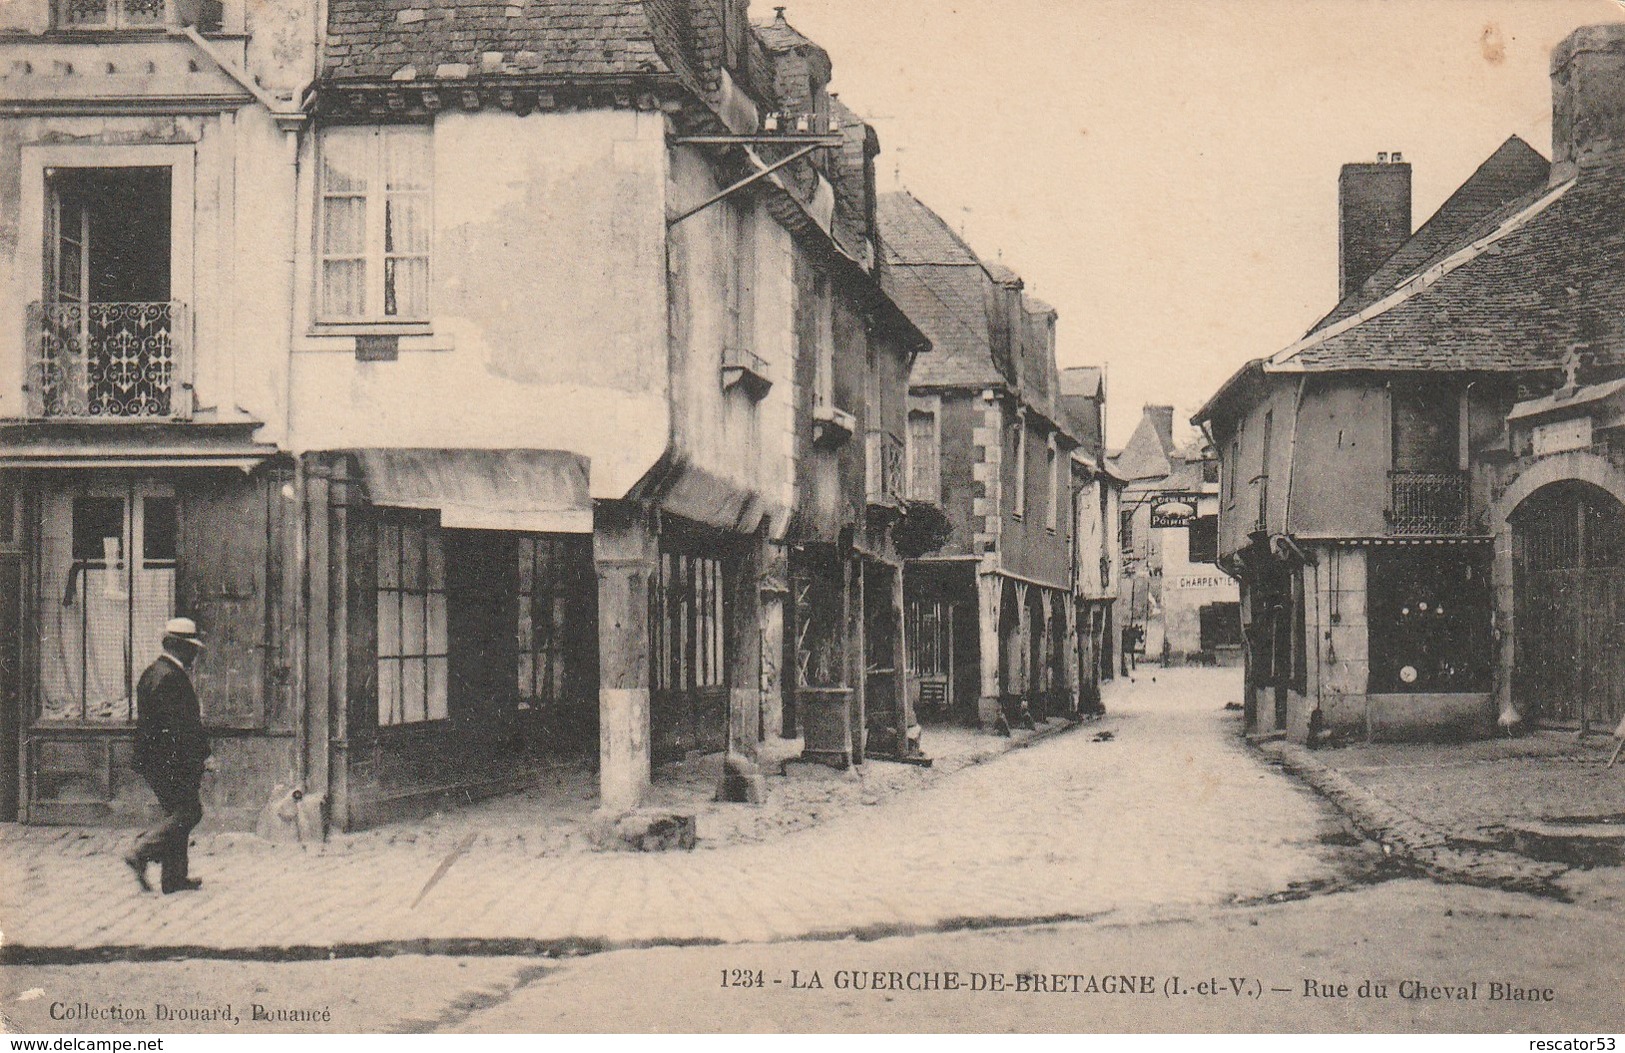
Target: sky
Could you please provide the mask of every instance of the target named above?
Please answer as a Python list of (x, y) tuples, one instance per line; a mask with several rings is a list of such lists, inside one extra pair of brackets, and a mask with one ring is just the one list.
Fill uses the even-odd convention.
[[(1413, 224), (1418, 226), (1512, 133), (1550, 156), (1550, 51), (1578, 25), (1625, 20), (1622, 0), (783, 0), (789, 22), (830, 51), (834, 92), (878, 129), (880, 189), (906, 188), (960, 229), (980, 255), (1015, 268), (1031, 293), (1057, 307), (1059, 365), (1105, 365), (1108, 378), (1108, 444), (1123, 445), (1147, 403), (1171, 404), (1187, 419), (1241, 363), (1289, 345), (1334, 304), (1337, 290), (1337, 176), (1341, 165), (1397, 150), (1413, 165)], [(753, 0), (752, 17), (772, 17), (772, 4)]]

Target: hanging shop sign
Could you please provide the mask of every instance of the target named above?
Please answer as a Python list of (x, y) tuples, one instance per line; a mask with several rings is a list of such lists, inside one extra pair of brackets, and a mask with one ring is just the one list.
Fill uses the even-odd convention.
[(1192, 519), (1196, 516), (1200, 494), (1189, 492), (1166, 492), (1155, 495), (1151, 503), (1151, 524), (1152, 528), (1175, 527), (1187, 527)]

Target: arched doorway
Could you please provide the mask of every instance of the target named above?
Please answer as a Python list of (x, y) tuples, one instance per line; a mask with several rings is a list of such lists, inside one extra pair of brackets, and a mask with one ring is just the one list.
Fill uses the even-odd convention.
[(1514, 700), (1524, 715), (1548, 724), (1611, 729), (1625, 714), (1625, 507), (1607, 491), (1589, 483), (1569, 479), (1542, 487), (1521, 502), (1508, 519), (1512, 526), (1515, 652), (1512, 689)]

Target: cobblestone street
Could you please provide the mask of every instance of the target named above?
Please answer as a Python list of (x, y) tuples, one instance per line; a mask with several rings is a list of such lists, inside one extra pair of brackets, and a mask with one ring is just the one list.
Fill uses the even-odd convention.
[(194, 868), (207, 882), (200, 894), (165, 897), (138, 894), (107, 838), (47, 836), (53, 832), (14, 829), (0, 848), (0, 880), (12, 893), (4, 940), (10, 953), (25, 957), (191, 953), (364, 953), (370, 949), (584, 949), (690, 942), (766, 941), (820, 935), (924, 930), (1055, 918), (1176, 916), (1193, 908), (1281, 895), (1340, 881), (1339, 852), (1322, 843), (1340, 824), (1316, 796), (1250, 753), (1237, 735), (1239, 715), (1222, 709), (1240, 690), (1235, 670), (1146, 669), (1108, 695), (1109, 717), (841, 815), (827, 823), (765, 841), (690, 853), (548, 853), (523, 839), (522, 816), (508, 835), (479, 837), (420, 901), (420, 892), (447, 855), (444, 836), (414, 842), (410, 826), (337, 853), (240, 837), (216, 839)]

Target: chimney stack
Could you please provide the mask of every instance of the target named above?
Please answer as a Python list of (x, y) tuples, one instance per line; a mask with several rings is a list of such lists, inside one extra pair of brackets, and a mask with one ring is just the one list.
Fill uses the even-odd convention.
[(1411, 168), (1398, 151), (1378, 153), (1378, 162), (1343, 165), (1339, 181), (1339, 300), (1346, 298), (1377, 270), (1411, 234)]
[(1576, 30), (1554, 49), (1550, 64), (1553, 104), (1551, 184), (1555, 185), (1573, 177), (1578, 169), (1625, 148), (1625, 23), (1586, 26)]

